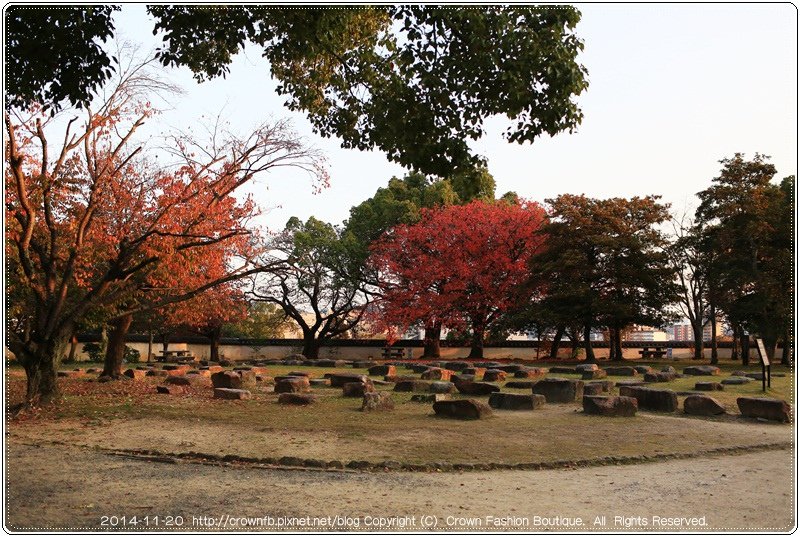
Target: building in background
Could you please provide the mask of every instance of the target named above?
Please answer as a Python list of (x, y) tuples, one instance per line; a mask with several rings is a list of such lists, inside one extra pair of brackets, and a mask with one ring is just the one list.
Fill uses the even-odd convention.
[(670, 339), (670, 334), (663, 330), (647, 326), (635, 326), (634, 329), (629, 331), (625, 334), (623, 334), (623, 339), (627, 341), (649, 342), (660, 341), (666, 341)]
[[(691, 325), (687, 323), (676, 324), (671, 327), (671, 332), (672, 340), (679, 341), (693, 341), (694, 339), (693, 331)], [(711, 341), (712, 326), (712, 322), (706, 322), (703, 329), (703, 341)], [(717, 321), (717, 337), (719, 337), (727, 334), (724, 330), (722, 322)]]

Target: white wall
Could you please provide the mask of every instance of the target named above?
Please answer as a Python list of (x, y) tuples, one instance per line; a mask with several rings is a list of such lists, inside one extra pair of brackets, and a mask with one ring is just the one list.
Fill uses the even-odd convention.
[[(288, 355), (300, 352), (301, 346), (267, 346), (256, 348), (239, 345), (220, 345), (220, 357), (233, 361), (240, 361), (256, 359), (282, 359)], [(319, 357), (348, 360), (382, 360), (383, 345), (378, 341), (375, 346), (361, 347), (321, 347)], [(538, 356), (535, 348), (495, 347), (484, 349), (484, 360), (513, 359), (535, 360), (547, 358), (547, 353), (543, 352)], [(209, 345), (178, 343), (170, 343), (167, 350), (187, 350), (202, 360), (209, 358), (210, 350)], [(464, 358), (469, 355), (470, 347), (441, 347), (441, 358), (447, 360)], [(128, 342), (128, 346), (140, 351), (141, 361), (146, 361), (148, 343)], [(680, 359), (692, 358), (692, 350), (688, 348), (673, 349), (673, 358)], [(406, 359), (419, 358), (424, 350), (420, 348), (405, 348)], [(639, 348), (623, 348), (624, 358), (640, 358)], [(83, 343), (79, 343), (76, 353), (77, 360), (88, 360), (88, 356), (82, 352)], [(609, 348), (596, 348), (595, 355), (599, 358), (608, 357)], [(731, 349), (725, 348), (718, 351), (720, 359), (730, 359)], [(559, 352), (559, 358), (564, 359), (569, 358), (571, 349), (562, 347)], [(158, 354), (162, 349), (161, 343), (153, 343), (153, 353)], [(710, 359), (710, 349), (705, 349), (705, 358)], [(757, 358), (756, 350), (751, 349), (751, 357)], [(579, 356), (583, 358), (583, 351), (579, 350)]]

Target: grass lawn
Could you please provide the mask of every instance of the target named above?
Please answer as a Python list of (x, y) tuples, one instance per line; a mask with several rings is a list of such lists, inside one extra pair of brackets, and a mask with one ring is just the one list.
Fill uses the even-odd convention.
[[(792, 426), (751, 421), (732, 416), (708, 419), (686, 417), (681, 411), (671, 414), (640, 412), (635, 418), (607, 418), (583, 415), (578, 404), (549, 405), (535, 411), (496, 411), (491, 419), (476, 421), (455, 421), (434, 417), (430, 404), (411, 403), (409, 393), (392, 393), (397, 408), (392, 412), (361, 413), (359, 399), (341, 397), (341, 388), (314, 388), (320, 402), (309, 407), (289, 407), (276, 404), (277, 396), (265, 387), (256, 388), (252, 401), (213, 400), (209, 381), (205, 379), (178, 395), (156, 395), (155, 386), (163, 380), (149, 376), (146, 380), (96, 383), (92, 377), (60, 379), (63, 401), (56, 406), (10, 422), (9, 432), (34, 441), (59, 441), (107, 449), (150, 449), (170, 453), (193, 452), (259, 457), (288, 456), (326, 460), (394, 460), (410, 463), (437, 462), (492, 462), (507, 463), (579, 460), (618, 456), (680, 454), (727, 447), (750, 446), (792, 441)], [(724, 391), (709, 393), (736, 415), (736, 396), (762, 396), (760, 380), (738, 386), (726, 386)], [(723, 364), (721, 377), (690, 377), (651, 386), (679, 391), (692, 390), (696, 381), (723, 379), (740, 364)], [(774, 377), (767, 395), (792, 401), (793, 381), (791, 370), (778, 366), (773, 372), (786, 373), (786, 377)], [(20, 368), (10, 367), (7, 376), (8, 399), (12, 403), (22, 398), (25, 377)], [(275, 376), (301, 369), (317, 377), (334, 371), (367, 372), (363, 370), (283, 366), (267, 366), (268, 374)], [(668, 362), (679, 371), (693, 362)], [(665, 363), (650, 363), (658, 371)], [(536, 362), (535, 366), (565, 365)], [(400, 367), (397, 374), (412, 374)], [(607, 377), (613, 381), (632, 377)], [(524, 393), (528, 390), (505, 390)]]

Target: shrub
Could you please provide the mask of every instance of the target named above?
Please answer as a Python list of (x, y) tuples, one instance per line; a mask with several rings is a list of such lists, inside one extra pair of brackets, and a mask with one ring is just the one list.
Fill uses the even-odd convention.
[(125, 349), (124, 358), (125, 362), (130, 363), (139, 363), (140, 359), (140, 352), (137, 350), (130, 347), (126, 345)]
[(104, 358), (100, 344), (95, 342), (85, 343), (83, 347), (83, 352), (89, 356), (89, 360), (93, 362), (101, 362)]

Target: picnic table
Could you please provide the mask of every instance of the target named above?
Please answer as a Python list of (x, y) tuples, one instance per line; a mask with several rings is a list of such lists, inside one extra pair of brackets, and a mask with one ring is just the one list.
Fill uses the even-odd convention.
[(178, 361), (195, 361), (196, 357), (187, 350), (174, 350), (170, 351), (162, 351), (156, 356), (156, 360), (160, 362), (170, 361), (168, 360), (174, 359)]
[(642, 358), (661, 358), (667, 354), (667, 351), (662, 348), (656, 347), (643, 346), (643, 350), (638, 353), (642, 355)]
[(405, 349), (402, 348), (386, 347), (382, 351), (382, 355), (384, 359), (404, 358), (405, 354)]

